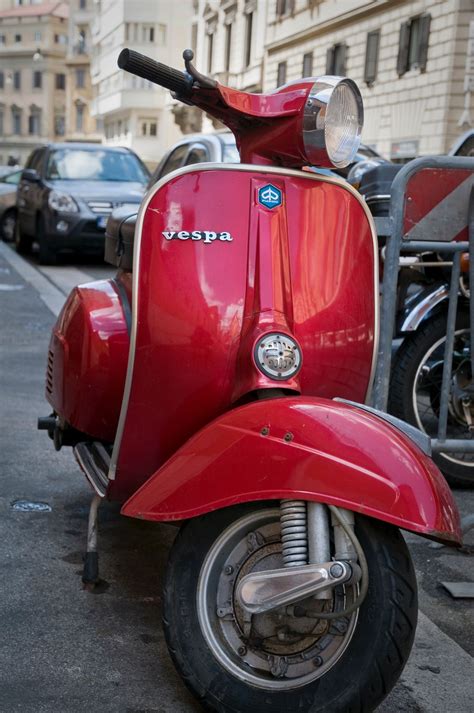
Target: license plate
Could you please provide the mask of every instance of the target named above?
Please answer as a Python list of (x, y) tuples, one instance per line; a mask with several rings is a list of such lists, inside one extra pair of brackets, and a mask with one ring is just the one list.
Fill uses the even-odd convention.
[(109, 216), (99, 216), (97, 219), (97, 224), (98, 228), (103, 229), (105, 229), (108, 217)]

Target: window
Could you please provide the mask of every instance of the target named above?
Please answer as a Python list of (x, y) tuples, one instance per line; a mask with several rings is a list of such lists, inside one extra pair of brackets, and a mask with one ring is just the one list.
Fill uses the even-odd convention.
[(6, 35), (4, 34), (0, 34), (0, 46), (3, 45), (3, 46), (6, 45)]
[(177, 169), (181, 166), (188, 149), (188, 144), (183, 144), (174, 149), (170, 155), (166, 160), (164, 164), (163, 168), (160, 173), (160, 177), (161, 177)]
[(41, 131), (41, 114), (40, 110), (33, 110), (28, 118), (28, 133), (31, 135), (40, 135)]
[(80, 104), (79, 103), (76, 107), (76, 118), (75, 127), (76, 131), (80, 132), (83, 130), (84, 116), (84, 105)]
[(66, 77), (65, 74), (56, 74), (55, 77), (55, 86), (57, 90), (65, 90)]
[(4, 134), (4, 115), (3, 111), (0, 111), (0, 136), (3, 136)]
[(63, 34), (55, 34), (54, 36), (54, 40), (56, 44), (60, 44), (65, 45), (67, 44), (67, 36)]
[(35, 43), (36, 42), (41, 42), (42, 38), (42, 35), (40, 31), (35, 31), (34, 36)]
[(198, 26), (197, 24), (193, 24), (191, 30), (191, 47), (193, 50), (196, 55), (197, 45), (197, 40)]
[(397, 63), (397, 72), (400, 77), (409, 70), (418, 69), (423, 73), (426, 69), (431, 18), (430, 14), (426, 14), (411, 18), (400, 26), (399, 49)]
[(42, 72), (40, 71), (34, 71), (33, 74), (33, 89), (37, 89), (42, 87)]
[(230, 65), (231, 50), (232, 32), (232, 24), (228, 23), (225, 27), (225, 67), (226, 71), (229, 71)]
[(16, 70), (13, 74), (13, 85), (14, 89), (21, 89), (21, 72)]
[(153, 43), (155, 39), (155, 31), (154, 26), (148, 25), (143, 25), (142, 28), (142, 41), (144, 42), (148, 42)]
[(85, 70), (83, 69), (76, 69), (76, 88), (84, 88), (85, 86)]
[(285, 62), (281, 62), (278, 64), (277, 73), (277, 87), (284, 85), (286, 81), (286, 77), (287, 65), (286, 60)]
[(207, 66), (207, 70), (209, 73), (212, 71), (213, 53), (213, 47), (214, 35), (211, 33), (212, 34), (208, 34), (208, 51)]
[(253, 13), (249, 12), (246, 16), (245, 41), (245, 66), (247, 67), (250, 65), (252, 57), (252, 41), (253, 19)]
[(64, 136), (65, 134), (65, 117), (62, 115), (56, 115), (54, 121), (54, 125), (55, 135), (58, 136)]
[(311, 77), (313, 72), (313, 52), (308, 53), (304, 54), (303, 58), (302, 77)]
[(22, 131), (22, 114), (21, 109), (16, 107), (12, 107), (12, 126), (13, 134), (17, 135), (21, 135)]
[(77, 51), (78, 54), (85, 54), (86, 52), (86, 33), (84, 29), (81, 29), (78, 34)]
[(186, 158), (185, 165), (191, 165), (210, 161), (209, 151), (203, 145), (197, 144), (192, 147), (189, 152)]
[(80, 0), (79, 5), (80, 9), (82, 10), (86, 9), (87, 5), (87, 0)]
[(346, 72), (346, 67), (347, 45), (343, 43), (339, 43), (334, 45), (327, 50), (326, 65), (326, 74), (340, 76), (345, 76)]
[(22, 37), (21, 34), (15, 34), (14, 38), (14, 42), (16, 43), (20, 43), (22, 41)]
[(365, 62), (364, 79), (368, 86), (372, 86), (377, 76), (380, 38), (380, 30), (367, 33), (366, 51)]
[(141, 136), (157, 136), (157, 124), (156, 120), (152, 119), (140, 119), (141, 125)]
[(0, 89), (4, 89), (4, 72), (2, 71), (0, 71)]
[(292, 13), (294, 11), (294, 7), (295, 3), (294, 0), (277, 0), (276, 9), (276, 13), (278, 17), (280, 17), (286, 14)]

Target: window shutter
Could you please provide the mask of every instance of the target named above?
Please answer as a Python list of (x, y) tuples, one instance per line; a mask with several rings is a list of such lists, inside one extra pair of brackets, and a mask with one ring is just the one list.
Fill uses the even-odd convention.
[(285, 84), (286, 80), (286, 75), (287, 65), (286, 60), (285, 62), (281, 62), (278, 64), (277, 75), (277, 86), (279, 87)]
[(429, 38), (431, 18), (431, 14), (425, 14), (420, 17), (420, 33), (419, 56), (419, 67), (422, 72), (426, 71), (427, 58), (429, 42)]
[(277, 16), (281, 16), (284, 12), (285, 4), (285, 0), (277, 0), (276, 9), (276, 14)]
[(400, 26), (399, 45), (399, 49), (397, 63), (397, 73), (400, 78), (407, 70), (410, 34), (410, 21), (407, 21)]
[(294, 13), (295, 7), (295, 0), (288, 0), (287, 7), (287, 11), (292, 14)]
[(313, 68), (313, 53), (311, 52), (303, 55), (303, 60), (302, 77), (312, 77)]
[(377, 76), (380, 35), (380, 31), (379, 30), (368, 33), (367, 38), (365, 63), (364, 80), (369, 86), (373, 84)]
[(337, 49), (337, 57), (335, 71), (338, 76), (345, 76), (346, 74), (347, 49), (347, 45), (345, 43), (339, 45)]
[(329, 48), (328, 47), (326, 58), (326, 74), (330, 75), (334, 74), (334, 63), (335, 47), (333, 46)]

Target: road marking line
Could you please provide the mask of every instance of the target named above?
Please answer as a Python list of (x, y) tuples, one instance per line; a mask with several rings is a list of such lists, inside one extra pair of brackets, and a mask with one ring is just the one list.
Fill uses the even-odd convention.
[(57, 317), (65, 301), (65, 295), (34, 267), (4, 243), (0, 241), (0, 253), (11, 266), (19, 273), (22, 278), (36, 289), (40, 298), (52, 313)]
[(67, 296), (73, 288), (80, 284), (93, 281), (94, 280), (90, 276), (74, 267), (50, 267), (43, 266), (36, 268), (59, 289)]

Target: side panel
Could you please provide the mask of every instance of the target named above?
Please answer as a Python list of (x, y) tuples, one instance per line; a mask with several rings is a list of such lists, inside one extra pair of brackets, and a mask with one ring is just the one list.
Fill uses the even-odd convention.
[(338, 505), (419, 533), (451, 542), (461, 542), (459, 516), (452, 494), (437, 467), (406, 435), (372, 414), (341, 403), (300, 397), (261, 401), (231, 411), (190, 439), (123, 507), (122, 514), (152, 520), (181, 520), (241, 502), (271, 499), (298, 498)]
[[(223, 168), (189, 168), (172, 177), (148, 198), (137, 225), (134, 262), (134, 325), (126, 393), (112, 464), (109, 497), (124, 500), (201, 427), (224, 412), (250, 390), (280, 386), (305, 394), (329, 397), (340, 396), (363, 403), (370, 381), (377, 327), (376, 263), (372, 226), (362, 203), (345, 184), (303, 172), (232, 167)], [(270, 330), (286, 331), (300, 343), (304, 362), (296, 379), (275, 383), (261, 373), (253, 362), (253, 346), (258, 335)], [(270, 184), (282, 193), (281, 205), (269, 209), (258, 202), (259, 191)]]
[(97, 439), (113, 442), (116, 432), (123, 392), (129, 348), (129, 338), (121, 295), (114, 281), (105, 280), (85, 284), (74, 289), (69, 296), (54, 327), (49, 347), (46, 392), (46, 397), (56, 412), (73, 427)]

